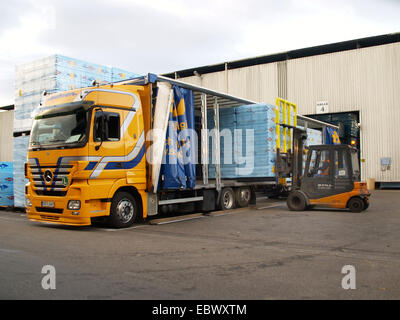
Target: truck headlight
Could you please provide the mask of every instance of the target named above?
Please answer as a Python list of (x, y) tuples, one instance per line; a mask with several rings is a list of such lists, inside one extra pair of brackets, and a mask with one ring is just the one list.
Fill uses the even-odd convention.
[(25, 206), (28, 207), (32, 207), (32, 203), (30, 199), (31, 198), (26, 198), (25, 202)]
[(79, 200), (69, 200), (67, 207), (68, 210), (79, 210), (81, 207), (81, 201)]

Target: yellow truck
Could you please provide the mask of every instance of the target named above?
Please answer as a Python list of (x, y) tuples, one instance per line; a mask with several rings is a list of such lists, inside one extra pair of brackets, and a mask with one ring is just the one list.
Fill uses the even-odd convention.
[[(219, 161), (220, 151), (219, 108), (251, 104), (255, 102), (152, 74), (123, 82), (45, 95), (40, 110), (34, 117), (25, 170), (25, 175), (29, 182), (26, 186), (26, 209), (29, 220), (79, 226), (90, 225), (95, 219), (106, 219), (111, 226), (118, 228), (128, 227), (137, 221), (159, 213), (184, 209), (209, 211), (217, 209), (230, 209), (236, 206), (246, 206), (255, 200), (254, 188), (261, 185), (276, 187), (279, 180), (274, 177), (267, 179), (234, 179), (224, 180), (221, 176)], [(174, 92), (178, 87), (191, 95), (193, 111), (192, 118), (196, 117), (198, 121), (196, 130), (199, 134), (198, 162), (189, 163), (192, 173), (170, 180), (164, 176), (162, 164), (165, 159), (165, 145), (168, 134), (170, 117), (173, 111), (178, 118), (184, 114), (181, 104), (174, 103)], [(215, 130), (211, 131), (215, 138), (211, 148), (216, 150), (215, 178), (208, 177), (210, 134), (207, 130), (207, 110), (214, 110)], [(196, 142), (191, 136), (184, 138), (180, 150)], [(169, 188), (163, 188), (163, 184), (176, 180), (178, 184)], [(179, 129), (185, 129), (187, 122), (178, 122)], [(170, 170), (188, 170), (178, 165)], [(169, 148), (173, 151), (177, 151), (172, 142)], [(302, 118), (314, 124), (318, 121)]]

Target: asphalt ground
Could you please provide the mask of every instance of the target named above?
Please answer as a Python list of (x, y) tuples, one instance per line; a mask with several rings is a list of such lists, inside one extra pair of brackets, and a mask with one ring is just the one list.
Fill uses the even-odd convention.
[[(337, 210), (319, 209), (302, 212), (290, 212), (283, 201), (260, 199), (255, 207), (205, 214), (196, 214), (150, 220), (127, 229), (110, 229), (104, 226), (70, 227), (29, 221), (23, 212), (0, 211), (0, 299), (180, 299), (257, 299), (400, 299), (400, 190), (381, 190), (372, 192), (370, 209), (360, 214)], [(41, 272), (44, 265), (54, 266), (56, 289), (43, 290), (42, 283), (47, 274)], [(343, 266), (354, 266), (354, 289), (343, 289), (341, 280), (349, 274), (342, 273)]]

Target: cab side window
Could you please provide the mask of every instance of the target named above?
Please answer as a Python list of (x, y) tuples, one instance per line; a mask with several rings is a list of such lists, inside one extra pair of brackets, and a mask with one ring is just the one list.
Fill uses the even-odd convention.
[(107, 121), (106, 122), (106, 133), (107, 141), (119, 141), (120, 139), (120, 117), (118, 113), (109, 113), (106, 117)]
[(108, 112), (96, 111), (95, 115), (94, 124), (94, 129), (93, 138), (95, 142), (106, 141), (120, 141), (120, 115), (117, 113)]
[(335, 178), (349, 178), (348, 169), (348, 161), (346, 155), (348, 154), (343, 150), (336, 150), (334, 154), (335, 168)]
[(328, 177), (330, 173), (330, 168), (329, 151), (327, 150), (313, 150), (311, 155), (311, 159), (308, 172), (308, 176), (311, 177)]

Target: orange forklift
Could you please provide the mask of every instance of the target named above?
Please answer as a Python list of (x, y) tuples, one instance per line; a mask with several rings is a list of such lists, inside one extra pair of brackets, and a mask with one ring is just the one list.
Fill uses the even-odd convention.
[(292, 126), (282, 125), (293, 131), (292, 148), (285, 153), (281, 153), (277, 148), (277, 173), (279, 178), (292, 178), (292, 184), (287, 200), (287, 205), (290, 210), (297, 211), (302, 211), (317, 206), (342, 209), (348, 209), (353, 212), (360, 212), (368, 208), (370, 195), (366, 183), (360, 181), (360, 170), (357, 149), (348, 145), (335, 144), (329, 145), (313, 145), (308, 148), (307, 156), (305, 165), (303, 168), (304, 141), (307, 137), (306, 131)]

